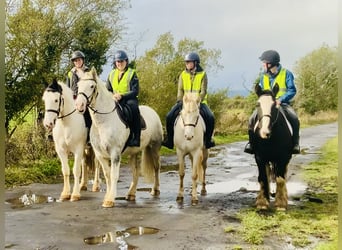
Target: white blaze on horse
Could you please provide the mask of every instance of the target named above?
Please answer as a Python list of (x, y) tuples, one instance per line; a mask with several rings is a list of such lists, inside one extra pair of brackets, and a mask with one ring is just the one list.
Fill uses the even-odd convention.
[(200, 115), (199, 105), (200, 107), (200, 96), (196, 93), (186, 93), (183, 98), (183, 106), (179, 116), (177, 119), (174, 130), (174, 142), (176, 149), (179, 165), (180, 184), (177, 199), (178, 202), (182, 202), (184, 198), (184, 186), (183, 182), (185, 174), (185, 157), (189, 155), (192, 167), (192, 204), (194, 205), (198, 204), (197, 187), (198, 180), (202, 185), (201, 195), (206, 195), (205, 182), (205, 177), (207, 165), (208, 151), (204, 145), (204, 136), (205, 126), (204, 121)]
[(126, 199), (129, 200), (135, 200), (135, 196), (139, 174), (138, 154), (142, 151), (141, 164), (141, 171), (147, 181), (154, 181), (154, 185), (151, 192), (152, 195), (159, 195), (159, 185), (160, 157), (159, 153), (163, 137), (162, 126), (159, 116), (154, 110), (147, 106), (139, 106), (140, 112), (146, 124), (146, 129), (142, 129), (140, 143), (140, 147), (124, 147), (129, 137), (130, 130), (126, 124), (120, 118), (118, 112), (119, 106), (114, 100), (111, 93), (105, 88), (105, 83), (100, 80), (94, 68), (90, 71), (85, 73), (78, 83), (78, 95), (76, 101), (76, 107), (80, 112), (84, 112), (86, 108), (89, 108), (90, 114), (93, 122), (90, 133), (90, 140), (95, 152), (96, 157), (101, 163), (106, 181), (107, 187), (102, 207), (113, 207), (115, 198), (117, 194), (117, 184), (119, 177), (120, 162), (122, 153), (130, 156), (129, 163), (132, 169), (133, 177)]
[[(80, 199), (80, 190), (86, 190), (87, 180), (87, 162), (94, 161), (95, 158), (90, 155), (89, 148), (85, 152), (85, 147), (87, 136), (87, 130), (83, 115), (76, 111), (74, 103), (72, 91), (64, 84), (53, 80), (53, 83), (48, 86), (44, 93), (42, 98), (45, 105), (44, 125), (47, 130), (52, 131), (55, 145), (55, 149), (61, 161), (64, 183), (63, 190), (60, 196), (60, 200), (67, 200), (76, 201)], [(74, 186), (71, 195), (70, 182), (70, 169), (68, 161), (69, 153), (73, 153), (74, 157), (73, 173), (74, 177)], [(97, 167), (95, 170), (95, 178), (93, 187), (93, 191), (99, 191), (99, 171)], [(82, 177), (81, 182), (79, 181), (82, 173)]]

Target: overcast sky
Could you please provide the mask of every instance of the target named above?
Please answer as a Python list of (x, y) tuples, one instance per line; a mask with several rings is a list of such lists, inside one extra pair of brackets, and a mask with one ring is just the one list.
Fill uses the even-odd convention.
[[(186, 38), (204, 42), (204, 48), (221, 49), (221, 55), (220, 64), (224, 65), (224, 69), (215, 74), (208, 72), (209, 84), (209, 89), (214, 90), (228, 87), (230, 90), (243, 89), (242, 84), (244, 78), (247, 86), (251, 86), (260, 71), (260, 62), (258, 58), (264, 50), (275, 49), (280, 53), (282, 66), (292, 70), (297, 60), (325, 44), (332, 46), (337, 46), (338, 34), (338, 0), (233, 0), (131, 0), (131, 8), (125, 11), (127, 26), (129, 34), (125, 40), (128, 52), (132, 54), (133, 49), (136, 45), (137, 56), (143, 55), (146, 50), (152, 48), (160, 35), (169, 32), (173, 35), (176, 43), (180, 40)], [(106, 68), (103, 74), (108, 74)]]

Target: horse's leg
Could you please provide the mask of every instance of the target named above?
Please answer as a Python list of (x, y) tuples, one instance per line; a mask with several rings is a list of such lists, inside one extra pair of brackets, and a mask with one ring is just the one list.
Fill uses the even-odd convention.
[(286, 184), (286, 176), (287, 164), (280, 164), (278, 163), (276, 170), (276, 191), (275, 202), (275, 206), (278, 211), (283, 211), (287, 209), (288, 201), (288, 196)]
[(184, 198), (184, 182), (183, 184), (185, 173), (184, 157), (185, 157), (180, 151), (179, 153), (177, 148), (178, 161), (179, 163), (179, 172), (180, 182), (179, 189), (176, 201), (180, 203), (183, 202)]
[(207, 161), (209, 152), (208, 149), (204, 148), (203, 151), (202, 168), (203, 173), (202, 180), (202, 184), (201, 195), (203, 196), (207, 194), (206, 187), (206, 177)]
[(88, 175), (88, 168), (86, 158), (87, 156), (85, 152), (84, 155), (84, 156), (81, 162), (81, 169), (82, 167), (81, 174), (81, 179), (80, 183), (81, 191), (87, 191)]
[(99, 192), (100, 190), (100, 164), (98, 160), (93, 156), (93, 159), (92, 159), (94, 167), (95, 167), (94, 176), (94, 180), (92, 188), (93, 193), (94, 192)]
[(118, 148), (118, 152), (114, 152), (110, 155), (112, 155), (111, 159), (110, 172), (109, 182), (107, 184), (107, 188), (105, 197), (102, 206), (106, 208), (113, 207), (114, 207), (114, 200), (116, 196), (117, 192), (117, 184), (119, 177), (119, 173), (121, 157), (121, 153), (119, 149)]
[(203, 159), (202, 150), (199, 150), (194, 153), (192, 159), (191, 157), (192, 167), (192, 205), (196, 205), (198, 204), (197, 187), (197, 181), (200, 180), (203, 184), (203, 178), (202, 159)]
[(159, 186), (160, 186), (159, 180), (160, 168), (160, 143), (152, 143), (151, 145), (146, 146), (142, 152), (141, 163), (141, 171), (143, 175), (146, 182), (152, 182), (153, 180), (153, 187), (150, 193), (153, 196), (159, 196), (160, 194)]
[(62, 201), (71, 199), (70, 198), (70, 178), (69, 180), (70, 174), (70, 170), (68, 162), (68, 153), (62, 150), (57, 150), (57, 144), (56, 146), (56, 150), (61, 162), (63, 177), (63, 183), (64, 183), (62, 192), (60, 196), (60, 200)]
[(79, 200), (81, 195), (80, 194), (81, 187), (80, 185), (81, 167), (83, 156), (84, 151), (82, 147), (82, 150), (77, 150), (80, 152), (75, 152), (74, 163), (73, 168), (74, 182), (73, 191), (71, 197), (71, 201), (77, 201)]
[(132, 174), (132, 181), (129, 188), (128, 193), (126, 197), (126, 200), (131, 201), (135, 201), (136, 192), (138, 181), (139, 176), (139, 172), (138, 159), (137, 154), (133, 154), (135, 155), (131, 155), (129, 160), (129, 164), (131, 168)]
[[(110, 191), (111, 183), (111, 169), (109, 165), (109, 160), (105, 158), (100, 155), (96, 155), (96, 158), (97, 160), (100, 164), (102, 168), (104, 177), (105, 178), (106, 186), (106, 193), (103, 201), (103, 205), (101, 206), (105, 207), (104, 205), (107, 199), (108, 191), (109, 189)], [(112, 205), (113, 207), (114, 203), (114, 201)]]
[(267, 167), (265, 162), (256, 160), (258, 161), (257, 162), (259, 172), (258, 181), (260, 185), (260, 189), (257, 197), (256, 204), (257, 209), (261, 209), (263, 210), (268, 209), (269, 203), (269, 183), (267, 171)]

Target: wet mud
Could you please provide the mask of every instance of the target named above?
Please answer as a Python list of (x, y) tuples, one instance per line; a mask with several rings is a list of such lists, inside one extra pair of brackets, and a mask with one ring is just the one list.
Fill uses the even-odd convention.
[[(184, 182), (186, 194), (182, 203), (176, 203), (179, 181), (178, 171), (174, 168), (177, 164), (176, 156), (161, 157), (161, 163), (164, 170), (160, 176), (160, 196), (155, 198), (149, 194), (151, 186), (140, 179), (136, 196), (136, 202), (126, 201), (125, 196), (131, 182), (131, 173), (129, 167), (123, 165), (120, 170), (120, 180), (118, 184), (118, 196), (115, 200), (115, 207), (107, 209), (101, 207), (104, 194), (105, 185), (103, 178), (101, 185), (102, 192), (83, 191), (80, 202), (59, 202), (58, 198), (62, 189), (62, 184), (34, 184), (27, 186), (19, 187), (5, 191), (5, 249), (25, 250), (30, 249), (48, 249), (52, 250), (63, 249), (143, 249), (149, 250), (158, 249), (170, 249), (174, 250), (183, 249), (232, 249), (237, 245), (245, 249), (252, 249), (240, 238), (234, 234), (226, 234), (223, 229), (229, 224), (240, 223), (235, 214), (242, 209), (254, 207), (255, 200), (259, 187), (257, 181), (257, 169), (253, 156), (242, 152), (246, 142), (238, 142), (230, 144), (217, 146), (211, 150), (206, 177), (207, 196), (199, 196), (199, 204), (195, 206), (191, 205), (191, 176), (188, 159)], [(320, 149), (328, 139), (337, 136), (337, 123), (334, 123), (301, 130), (301, 142), (302, 154), (294, 155), (289, 165), (288, 180), (289, 206), (296, 206), (299, 201), (298, 197), (305, 192), (306, 184), (300, 178), (301, 167), (317, 159), (320, 153)], [(285, 242), (276, 242), (272, 239), (268, 241), (259, 249), (293, 249)], [(199, 184), (198, 193), (201, 188)]]

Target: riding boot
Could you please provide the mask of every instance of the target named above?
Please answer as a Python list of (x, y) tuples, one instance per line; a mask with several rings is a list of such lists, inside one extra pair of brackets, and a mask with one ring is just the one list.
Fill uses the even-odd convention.
[(166, 118), (166, 130), (167, 134), (165, 137), (164, 141), (162, 142), (162, 146), (164, 146), (170, 149), (173, 149), (174, 145), (173, 138), (174, 140), (174, 124), (177, 117), (179, 113), (182, 108), (182, 102), (180, 101), (178, 101), (171, 109), (167, 115)]
[(173, 140), (174, 134), (173, 125), (175, 120), (174, 120), (172, 116), (169, 120), (167, 117), (166, 125), (167, 135), (165, 137), (164, 141), (162, 142), (162, 146), (164, 146), (170, 149), (173, 149), (174, 145)]
[(87, 132), (86, 148), (87, 147), (91, 147), (90, 138), (90, 129), (92, 122), (90, 114), (88, 109), (87, 108), (84, 114), (85, 124), (88, 129)]
[(215, 146), (215, 143), (213, 139), (212, 138), (213, 130), (214, 126), (211, 124), (206, 124), (206, 131), (204, 136), (205, 138), (205, 147), (208, 149)]
[(249, 137), (249, 141), (246, 145), (244, 149), (244, 151), (245, 153), (254, 154), (253, 139), (252, 140), (253, 136), (253, 131), (249, 129), (248, 131)]
[(212, 138), (213, 133), (215, 124), (215, 119), (213, 114), (207, 105), (203, 103), (201, 103), (200, 106), (200, 114), (202, 117), (205, 123), (206, 129), (204, 136), (204, 143), (206, 148), (208, 149), (215, 146), (215, 143), (213, 139)]
[(133, 147), (140, 147), (140, 140), (141, 132), (140, 115), (139, 110), (135, 110), (138, 111), (135, 115), (134, 113), (134, 118), (131, 125), (131, 130), (133, 135), (132, 136), (131, 140), (129, 140), (128, 145), (128, 146)]

